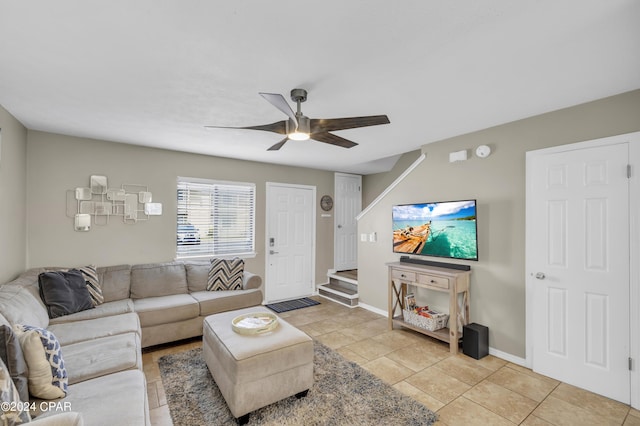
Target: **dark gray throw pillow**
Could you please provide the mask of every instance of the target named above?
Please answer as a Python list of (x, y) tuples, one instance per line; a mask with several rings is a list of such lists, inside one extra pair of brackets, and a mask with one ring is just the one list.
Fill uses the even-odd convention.
[(4, 363), (17, 390), (21, 401), (29, 401), (28, 382), (28, 368), (18, 339), (10, 326), (4, 324), (0, 326), (0, 357)]
[(69, 271), (58, 271), (41, 273), (38, 278), (40, 295), (48, 310), (49, 317), (53, 319), (62, 316), (94, 308), (83, 274), (79, 270), (73, 269)]

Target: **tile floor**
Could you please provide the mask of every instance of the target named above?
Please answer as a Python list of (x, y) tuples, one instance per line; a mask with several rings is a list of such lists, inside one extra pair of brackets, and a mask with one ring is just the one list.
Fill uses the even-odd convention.
[[(640, 425), (640, 412), (628, 406), (537, 374), (527, 369), (492, 356), (477, 360), (463, 355), (451, 356), (447, 344), (400, 327), (390, 332), (386, 318), (361, 308), (348, 308), (323, 298), (316, 298), (321, 301), (320, 305), (280, 314), (286, 320), (317, 340), (330, 347), (439, 414), (439, 425), (524, 425), (528, 426), (541, 425)], [(147, 378), (152, 425), (172, 425), (157, 362), (161, 356), (202, 346), (200, 340), (194, 340), (189, 342), (146, 350), (143, 355), (144, 370)]]

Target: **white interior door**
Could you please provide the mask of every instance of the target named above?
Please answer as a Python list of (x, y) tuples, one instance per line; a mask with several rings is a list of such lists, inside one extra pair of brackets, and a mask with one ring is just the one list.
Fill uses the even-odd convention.
[(629, 147), (626, 142), (601, 146), (580, 144), (527, 153), (527, 295), (534, 300), (526, 305), (532, 310), (527, 313), (528, 332), (532, 332), (530, 354), (534, 371), (626, 403), (630, 403), (630, 273), (629, 182), (627, 167), (629, 160)]
[(357, 225), (356, 216), (360, 213), (362, 206), (362, 197), (361, 193), (362, 177), (358, 175), (335, 173), (334, 193), (335, 197), (334, 230), (334, 267), (337, 271), (355, 269), (357, 268)]
[(267, 183), (266, 248), (265, 299), (269, 302), (288, 300), (311, 295), (314, 288), (315, 260), (315, 213), (314, 204), (316, 187), (271, 183)]

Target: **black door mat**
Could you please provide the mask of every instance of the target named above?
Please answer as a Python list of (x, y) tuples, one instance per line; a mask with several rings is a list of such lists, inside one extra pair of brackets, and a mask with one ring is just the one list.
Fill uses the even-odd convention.
[(271, 304), (264, 305), (277, 313), (280, 313), (294, 310), (312, 306), (320, 304), (320, 302), (313, 300), (309, 298), (303, 298)]

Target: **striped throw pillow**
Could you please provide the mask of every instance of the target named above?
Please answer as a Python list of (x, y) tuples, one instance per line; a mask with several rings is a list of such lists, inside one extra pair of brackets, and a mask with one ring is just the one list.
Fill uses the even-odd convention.
[(206, 290), (210, 291), (233, 290), (241, 290), (243, 287), (244, 260), (240, 258), (228, 259), (213, 258), (211, 262)]
[(93, 305), (97, 306), (104, 303), (104, 299), (101, 286), (100, 285), (97, 272), (96, 267), (92, 265), (87, 266), (75, 268), (81, 272), (85, 279), (87, 288), (89, 292)]

